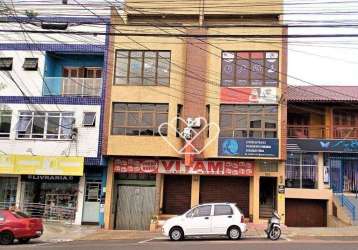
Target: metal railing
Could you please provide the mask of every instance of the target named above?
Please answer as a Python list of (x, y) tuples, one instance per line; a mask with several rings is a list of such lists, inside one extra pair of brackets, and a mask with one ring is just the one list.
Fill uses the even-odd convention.
[(340, 194), (339, 196), (341, 204), (341, 206), (346, 208), (349, 212), (351, 216), (353, 221), (356, 220), (356, 208), (354, 204), (352, 203), (351, 202), (346, 196), (343, 195), (345, 194)]
[(102, 78), (85, 78), (63, 77), (44, 77), (43, 91), (43, 95), (50, 96), (59, 96), (57, 95), (66, 96), (83, 96), (81, 97), (90, 96), (100, 96), (102, 91), (101, 92), (102, 86)]

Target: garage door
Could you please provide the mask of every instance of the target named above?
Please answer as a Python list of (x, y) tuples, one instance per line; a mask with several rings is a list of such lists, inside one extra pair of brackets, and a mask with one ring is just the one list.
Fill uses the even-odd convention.
[(249, 178), (245, 177), (227, 177), (205, 176), (200, 176), (200, 203), (217, 202), (232, 202), (237, 203), (238, 206), (243, 212), (246, 218), (249, 216)]
[(164, 187), (163, 194), (164, 192), (163, 203), (163, 213), (168, 214), (181, 214), (190, 209), (191, 205), (191, 189), (192, 177), (188, 175), (164, 175)]
[(327, 226), (327, 215), (326, 200), (317, 200), (295, 199), (286, 199), (286, 225), (293, 227), (323, 227)]

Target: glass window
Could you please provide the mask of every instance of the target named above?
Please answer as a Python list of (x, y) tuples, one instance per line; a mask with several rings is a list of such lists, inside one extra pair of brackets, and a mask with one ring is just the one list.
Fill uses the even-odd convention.
[(23, 66), (24, 70), (35, 70), (33, 71), (37, 70), (38, 66), (38, 58), (25, 58)]
[(233, 213), (233, 211), (230, 205), (215, 205), (214, 210), (214, 214), (215, 216), (226, 215), (232, 215)]
[(84, 112), (83, 120), (82, 122), (83, 126), (87, 126), (91, 127), (95, 126), (96, 112)]
[(11, 125), (12, 111), (0, 111), (0, 138), (9, 138), (10, 134)]
[(19, 121), (16, 128), (17, 134), (18, 139), (26, 138), (33, 139), (71, 139), (72, 127), (75, 120), (72, 112), (24, 112), (19, 112)]
[(314, 153), (298, 153), (288, 152), (287, 156), (286, 167), (286, 187), (291, 188), (309, 188), (311, 189), (316, 188), (317, 177), (317, 173), (318, 155)]
[(255, 138), (277, 138), (277, 122), (278, 118), (277, 113), (277, 106), (271, 105), (220, 105), (220, 137)]
[(115, 76), (114, 85), (163, 85), (168, 86), (170, 79), (170, 51), (124, 51), (118, 50), (116, 56), (116, 63)]
[(277, 86), (279, 78), (279, 69), (278, 71), (279, 63), (279, 56), (278, 52), (234, 52), (226, 51), (222, 53), (222, 66), (221, 85), (224, 86)]
[[(129, 103), (113, 103), (112, 124), (112, 135), (132, 135), (155, 136), (160, 136), (158, 129), (161, 124), (168, 122), (168, 104), (151, 104)], [(167, 135), (167, 126), (163, 126), (161, 130), (162, 135)]]
[(210, 216), (211, 214), (211, 205), (206, 205), (204, 206), (200, 206), (194, 209), (192, 213), (192, 217), (199, 217)]
[(13, 60), (13, 58), (2, 57), (1, 59), (0, 57), (0, 71), (8, 71), (12, 70)]

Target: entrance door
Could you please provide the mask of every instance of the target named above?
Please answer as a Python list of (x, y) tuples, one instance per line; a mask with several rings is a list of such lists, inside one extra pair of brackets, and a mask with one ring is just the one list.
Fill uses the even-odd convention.
[(101, 182), (99, 181), (89, 181), (91, 182), (86, 182), (85, 199), (83, 211), (83, 216), (82, 221), (86, 223), (98, 223), (99, 221), (100, 198), (101, 192)]
[(7, 208), (11, 206), (16, 202), (16, 198), (17, 186), (18, 178), (16, 177), (0, 177), (0, 208)]
[(155, 186), (119, 185), (117, 187), (117, 205), (115, 227), (116, 229), (135, 230), (148, 230), (150, 224), (151, 218), (154, 214), (155, 196)]
[(260, 218), (267, 218), (271, 217), (272, 213), (276, 208), (276, 193), (277, 187), (276, 189), (277, 182), (277, 178), (275, 177), (260, 177), (260, 198), (259, 196), (260, 202), (260, 212), (259, 214)]
[(330, 185), (334, 193), (342, 193), (343, 191), (343, 184), (342, 165), (342, 160), (332, 159), (329, 160), (330, 168)]

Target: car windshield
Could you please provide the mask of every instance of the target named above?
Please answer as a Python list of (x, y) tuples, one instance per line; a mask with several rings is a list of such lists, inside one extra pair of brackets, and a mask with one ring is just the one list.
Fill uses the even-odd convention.
[(19, 211), (14, 211), (16, 212), (11, 212), (15, 217), (20, 219), (25, 218), (30, 218), (30, 216), (24, 213)]

